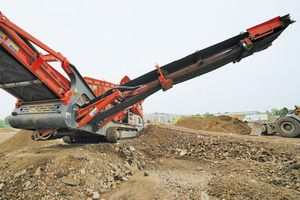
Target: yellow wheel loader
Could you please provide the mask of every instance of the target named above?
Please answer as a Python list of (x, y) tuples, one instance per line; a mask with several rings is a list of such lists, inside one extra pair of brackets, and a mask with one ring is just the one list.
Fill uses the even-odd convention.
[(271, 135), (276, 133), (277, 132), (280, 136), (285, 137), (289, 137), (291, 138), (296, 137), (300, 135), (300, 106), (295, 106), (295, 109), (289, 113), (287, 108), (283, 108), (283, 112), (277, 120), (273, 123), (269, 121), (263, 121), (255, 122), (255, 123), (250, 134), (251, 135), (259, 135), (264, 134)]

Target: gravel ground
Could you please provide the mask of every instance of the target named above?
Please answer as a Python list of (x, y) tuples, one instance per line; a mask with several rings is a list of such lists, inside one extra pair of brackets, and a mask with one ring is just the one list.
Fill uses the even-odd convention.
[(131, 140), (124, 140), (117, 144), (100, 143), (96, 144), (65, 144), (60, 140), (40, 142), (30, 141), (30, 132), (21, 131), (1, 144), (0, 149), (1, 162), (0, 167), (0, 199), (199, 199), (203, 200), (216, 199), (300, 199), (300, 175), (299, 138), (261, 137), (215, 132), (208, 132), (173, 126), (159, 125), (161, 126), (148, 126), (141, 132), (139, 137)]

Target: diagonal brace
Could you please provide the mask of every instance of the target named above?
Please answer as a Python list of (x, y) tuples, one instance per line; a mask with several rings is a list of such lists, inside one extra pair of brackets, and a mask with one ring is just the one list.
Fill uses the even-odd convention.
[(95, 106), (95, 108), (88, 114), (77, 124), (78, 128), (82, 127), (84, 125), (90, 121), (92, 119), (101, 111), (107, 106), (118, 98), (122, 98), (123, 97), (121, 92), (120, 91), (116, 89), (112, 94), (106, 97), (105, 98), (105, 99)]

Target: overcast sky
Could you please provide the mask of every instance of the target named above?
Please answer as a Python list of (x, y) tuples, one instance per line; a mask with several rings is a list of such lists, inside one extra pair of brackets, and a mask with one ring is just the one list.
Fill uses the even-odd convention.
[[(82, 75), (117, 83), (126, 75), (133, 79), (153, 69), (156, 62), (161, 66), (236, 35), (249, 28), (272, 18), (290, 13), (292, 18), (296, 21), (300, 19), (300, 1), (276, 0), (263, 1), (249, 0), (214, 0), (206, 1), (152, 0), (146, 1), (142, 0), (82, 1), (40, 1), (7, 1), (1, 0), (1, 12), (13, 22), (55, 50), (62, 53), (69, 61), (75, 65)], [(186, 114), (246, 111), (265, 111), (274, 108), (286, 107), (291, 108), (295, 105), (300, 105), (299, 81), (300, 71), (299, 59), (300, 55), (299, 47), (300, 43), (300, 22), (296, 22), (286, 29), (270, 48), (247, 58), (236, 64), (229, 64), (219, 69), (175, 86), (166, 92), (160, 91), (146, 99), (143, 105), (145, 112), (161, 112)], [(1, 119), (10, 114), (14, 107), (16, 100), (4, 91), (0, 90)]]

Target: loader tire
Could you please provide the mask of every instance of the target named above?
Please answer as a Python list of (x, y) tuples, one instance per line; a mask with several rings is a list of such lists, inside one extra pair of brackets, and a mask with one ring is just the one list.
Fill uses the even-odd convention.
[(112, 143), (117, 143), (118, 141), (119, 135), (118, 137), (117, 127), (111, 127), (107, 129), (106, 134), (106, 138), (107, 142)]
[(300, 125), (298, 121), (290, 117), (283, 117), (285, 118), (280, 118), (276, 123), (276, 128), (279, 134), (284, 137), (291, 137), (289, 138), (297, 137), (300, 133)]

